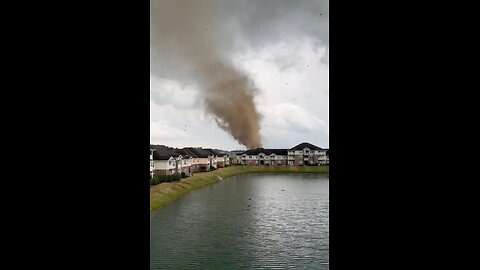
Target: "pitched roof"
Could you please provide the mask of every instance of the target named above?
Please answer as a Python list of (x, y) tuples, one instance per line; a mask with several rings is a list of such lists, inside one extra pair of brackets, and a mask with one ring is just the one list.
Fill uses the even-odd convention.
[(180, 150), (183, 150), (183, 152), (187, 153), (190, 157), (195, 158), (199, 158), (199, 156), (188, 148), (184, 148)]
[(323, 150), (323, 149), (319, 147), (309, 143), (305, 142), (302, 143), (290, 149), (291, 150), (303, 150), (305, 148), (309, 148), (311, 150)]
[(196, 157), (201, 158), (206, 158), (213, 155), (213, 154), (200, 148), (186, 147), (187, 148), (183, 148), (183, 149), (188, 151), (194, 154)]
[(251, 149), (246, 151), (245, 154), (250, 155), (257, 155), (261, 153), (263, 153), (267, 155), (269, 155), (273, 153), (267, 149), (261, 148), (257, 148), (255, 149)]
[(193, 157), (192, 154), (187, 151), (188, 150), (182, 149), (175, 149), (175, 152), (181, 155), (183, 156), (181, 157), (188, 158)]
[(252, 149), (245, 152), (244, 154), (249, 155), (259, 155), (260, 153), (264, 153), (265, 155), (269, 155), (273, 154), (278, 155), (288, 155), (288, 149), (273, 149), (255, 148), (257, 149)]
[(204, 150), (211, 153), (213, 155), (218, 156), (222, 156), (222, 154), (217, 151), (217, 150), (209, 148), (204, 148), (206, 149), (202, 149)]
[(177, 153), (171, 148), (167, 147), (163, 145), (151, 145), (151, 149), (155, 149), (155, 151), (153, 151), (153, 160), (167, 160), (171, 157), (177, 157), (181, 155)]
[(272, 153), (276, 155), (288, 155), (288, 149), (266, 149), (268, 150)]
[(229, 155), (232, 153), (230, 151), (220, 150), (217, 149), (216, 151), (222, 155)]

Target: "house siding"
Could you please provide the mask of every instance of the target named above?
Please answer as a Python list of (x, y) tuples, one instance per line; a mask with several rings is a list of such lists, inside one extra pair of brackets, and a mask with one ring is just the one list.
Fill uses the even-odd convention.
[[(312, 150), (307, 147), (301, 150), (296, 146), (297, 150), (287, 149), (272, 149), (271, 151), (267, 149), (251, 152), (252, 154), (243, 153), (238, 155), (234, 153), (230, 153), (226, 154), (222, 153), (219, 156), (213, 155), (203, 158), (193, 157), (188, 153), (183, 152), (185, 156), (172, 157), (168, 160), (152, 160), (152, 150), (150, 157), (150, 175), (170, 175), (176, 173), (184, 173), (191, 176), (194, 172), (210, 171), (210, 167), (221, 168), (234, 164), (252, 165), (253, 166), (259, 165), (280, 166), (293, 166), (316, 165), (321, 166), (329, 164), (329, 158), (326, 154), (328, 149)], [(279, 153), (287, 153), (284, 155)]]

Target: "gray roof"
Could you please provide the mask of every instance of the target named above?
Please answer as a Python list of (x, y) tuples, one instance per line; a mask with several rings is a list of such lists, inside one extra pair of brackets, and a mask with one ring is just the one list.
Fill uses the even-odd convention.
[(155, 151), (153, 151), (153, 160), (167, 160), (171, 157), (176, 157), (180, 156), (180, 154), (175, 152), (173, 148), (170, 148), (163, 145), (151, 145), (151, 149), (155, 149)]
[(181, 156), (185, 158), (189, 158), (193, 157), (191, 153), (184, 149), (175, 149), (175, 152), (181, 155), (183, 155)]
[(276, 155), (288, 155), (288, 149), (268, 149), (270, 152)]
[(183, 149), (188, 151), (192, 153), (195, 157), (200, 158), (206, 158), (213, 155), (213, 154), (200, 148), (186, 147), (188, 148), (183, 148)]
[(264, 153), (265, 155), (269, 155), (273, 154), (278, 155), (287, 155), (288, 153), (288, 149), (271, 149), (259, 148), (255, 148), (257, 149), (252, 149), (245, 152), (244, 154), (249, 155), (257, 155), (261, 153)]
[(222, 156), (222, 154), (217, 151), (217, 150), (209, 148), (204, 148), (206, 149), (202, 149), (212, 154), (213, 155), (219, 157), (217, 156)]
[(305, 142), (302, 143), (290, 149), (291, 150), (303, 150), (304, 148), (308, 148), (312, 150), (323, 150), (323, 149), (319, 147), (309, 143)]
[(269, 155), (273, 153), (267, 149), (261, 148), (254, 148), (256, 149), (251, 149), (246, 151), (245, 154), (248, 155), (257, 155), (261, 153), (263, 153), (267, 155)]

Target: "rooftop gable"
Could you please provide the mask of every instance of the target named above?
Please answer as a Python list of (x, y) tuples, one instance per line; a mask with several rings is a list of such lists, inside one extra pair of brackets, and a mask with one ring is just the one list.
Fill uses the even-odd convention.
[(213, 154), (201, 148), (197, 148), (189, 147), (188, 148), (184, 148), (184, 149), (189, 151), (193, 153), (197, 158), (207, 158), (213, 156)]
[(323, 149), (319, 147), (309, 143), (305, 142), (303, 142), (292, 148), (289, 150), (302, 150), (306, 148), (307, 148), (311, 150), (323, 150)]
[(171, 157), (179, 157), (180, 155), (171, 149), (163, 145), (151, 145), (151, 149), (155, 149), (155, 151), (153, 151), (153, 160), (167, 160)]

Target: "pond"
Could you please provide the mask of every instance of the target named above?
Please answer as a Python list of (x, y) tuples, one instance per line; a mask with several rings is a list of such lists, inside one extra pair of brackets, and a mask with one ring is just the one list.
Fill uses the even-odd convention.
[(245, 174), (227, 178), (219, 183), (195, 190), (151, 214), (150, 229), (150, 269), (329, 269), (329, 182), (327, 174)]

